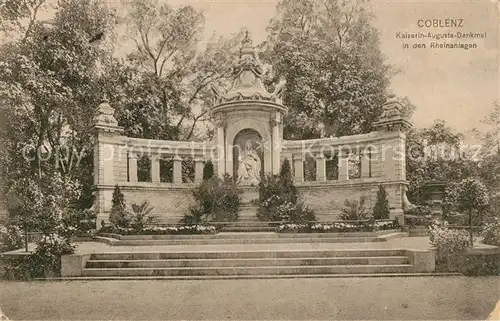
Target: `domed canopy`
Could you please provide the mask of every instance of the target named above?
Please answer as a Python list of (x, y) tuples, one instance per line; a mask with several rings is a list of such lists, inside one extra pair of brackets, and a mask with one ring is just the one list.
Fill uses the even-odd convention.
[(226, 94), (220, 94), (214, 89), (216, 93), (216, 103), (220, 104), (226, 102), (242, 100), (263, 100), (281, 103), (281, 95), (283, 84), (279, 85), (274, 93), (269, 93), (265, 88), (262, 81), (262, 64), (259, 59), (256, 50), (252, 45), (252, 41), (247, 31), (240, 50), (239, 58), (233, 67), (233, 83), (231, 88)]

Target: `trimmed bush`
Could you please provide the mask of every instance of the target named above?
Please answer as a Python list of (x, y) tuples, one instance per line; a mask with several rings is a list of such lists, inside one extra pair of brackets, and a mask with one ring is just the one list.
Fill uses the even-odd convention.
[(129, 227), (132, 219), (129, 212), (126, 210), (126, 206), (123, 193), (121, 191), (119, 186), (115, 185), (112, 197), (112, 206), (110, 216), (110, 221), (113, 225), (121, 227)]
[(203, 180), (205, 181), (212, 178), (214, 174), (214, 167), (212, 161), (208, 160), (209, 161), (205, 162), (203, 170)]

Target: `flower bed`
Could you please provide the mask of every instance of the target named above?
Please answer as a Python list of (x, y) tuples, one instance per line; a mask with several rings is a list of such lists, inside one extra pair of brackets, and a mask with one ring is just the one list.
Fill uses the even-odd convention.
[(397, 219), (392, 220), (386, 219), (387, 220), (355, 221), (324, 223), (311, 222), (307, 223), (282, 223), (276, 227), (276, 232), (281, 233), (293, 232), (298, 233), (324, 233), (347, 232), (372, 232), (382, 230), (399, 229), (399, 224)]
[(177, 226), (147, 226), (140, 230), (132, 228), (127, 228), (112, 226), (105, 226), (98, 232), (103, 233), (109, 233), (123, 235), (172, 235), (195, 234), (214, 234), (218, 233), (218, 229), (212, 225), (181, 225)]

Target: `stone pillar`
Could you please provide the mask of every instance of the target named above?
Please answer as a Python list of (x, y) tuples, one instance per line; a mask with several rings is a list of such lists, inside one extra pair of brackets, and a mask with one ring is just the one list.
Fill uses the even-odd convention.
[(363, 152), (363, 153), (361, 156), (361, 178), (368, 178), (372, 176), (371, 173), (371, 151), (367, 150)]
[(281, 116), (278, 112), (273, 116), (274, 118), (270, 121), (272, 132), (272, 174), (278, 175), (280, 170), (281, 150), (280, 126), (281, 120)]
[(316, 181), (326, 181), (326, 162), (325, 157), (323, 153), (319, 153), (321, 154), (316, 155)]
[(338, 169), (339, 173), (338, 176), (338, 180), (341, 181), (349, 180), (349, 154), (343, 155), (339, 152), (338, 158), (339, 164)]
[(131, 152), (129, 152), (128, 157), (128, 168), (129, 182), (133, 182), (132, 183), (138, 182), (137, 171), (137, 155)]
[(304, 162), (302, 154), (297, 156), (294, 156), (293, 160), (294, 168), (294, 177), (296, 182), (304, 182), (304, 166), (303, 162)]
[(222, 178), (226, 173), (226, 130), (227, 124), (225, 120), (223, 115), (219, 115), (215, 122), (215, 125), (217, 129), (217, 135), (215, 144), (217, 151), (217, 175)]
[(160, 157), (157, 155), (153, 155), (151, 158), (151, 182), (154, 183), (159, 183), (160, 181)]
[(182, 182), (182, 158), (175, 156), (173, 159), (173, 183), (177, 184), (181, 184)]
[(204, 159), (198, 158), (194, 160), (195, 168), (195, 183), (199, 183), (203, 181)]

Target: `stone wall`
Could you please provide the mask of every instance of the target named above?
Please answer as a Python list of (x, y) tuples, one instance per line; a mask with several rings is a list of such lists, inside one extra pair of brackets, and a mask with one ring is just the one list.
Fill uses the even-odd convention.
[(314, 210), (318, 220), (323, 221), (330, 221), (339, 220), (340, 213), (346, 199), (353, 200), (358, 200), (362, 197), (366, 197), (365, 207), (370, 215), (376, 202), (376, 196), (380, 185), (384, 186), (388, 195), (389, 205), (391, 212), (390, 217), (399, 219), (401, 224), (403, 219), (402, 204), (402, 185), (398, 182), (385, 182), (372, 179), (366, 179), (362, 180), (353, 180), (348, 183), (344, 182), (330, 181), (323, 184), (315, 184), (315, 182), (309, 182), (297, 184), (297, 188), (304, 203)]
[[(149, 201), (150, 205), (153, 209), (151, 215), (156, 217), (158, 223), (167, 224), (174, 224), (179, 222), (189, 210), (189, 208), (193, 202), (191, 191), (192, 186), (188, 183), (181, 186), (164, 186), (168, 184), (152, 184), (144, 183), (142, 184), (120, 184), (120, 189), (124, 195), (124, 197), (128, 210), (133, 203), (140, 204), (145, 201)], [(103, 218), (106, 221), (111, 208), (111, 203), (114, 186), (101, 186), (100, 190), (102, 199), (104, 213)]]

